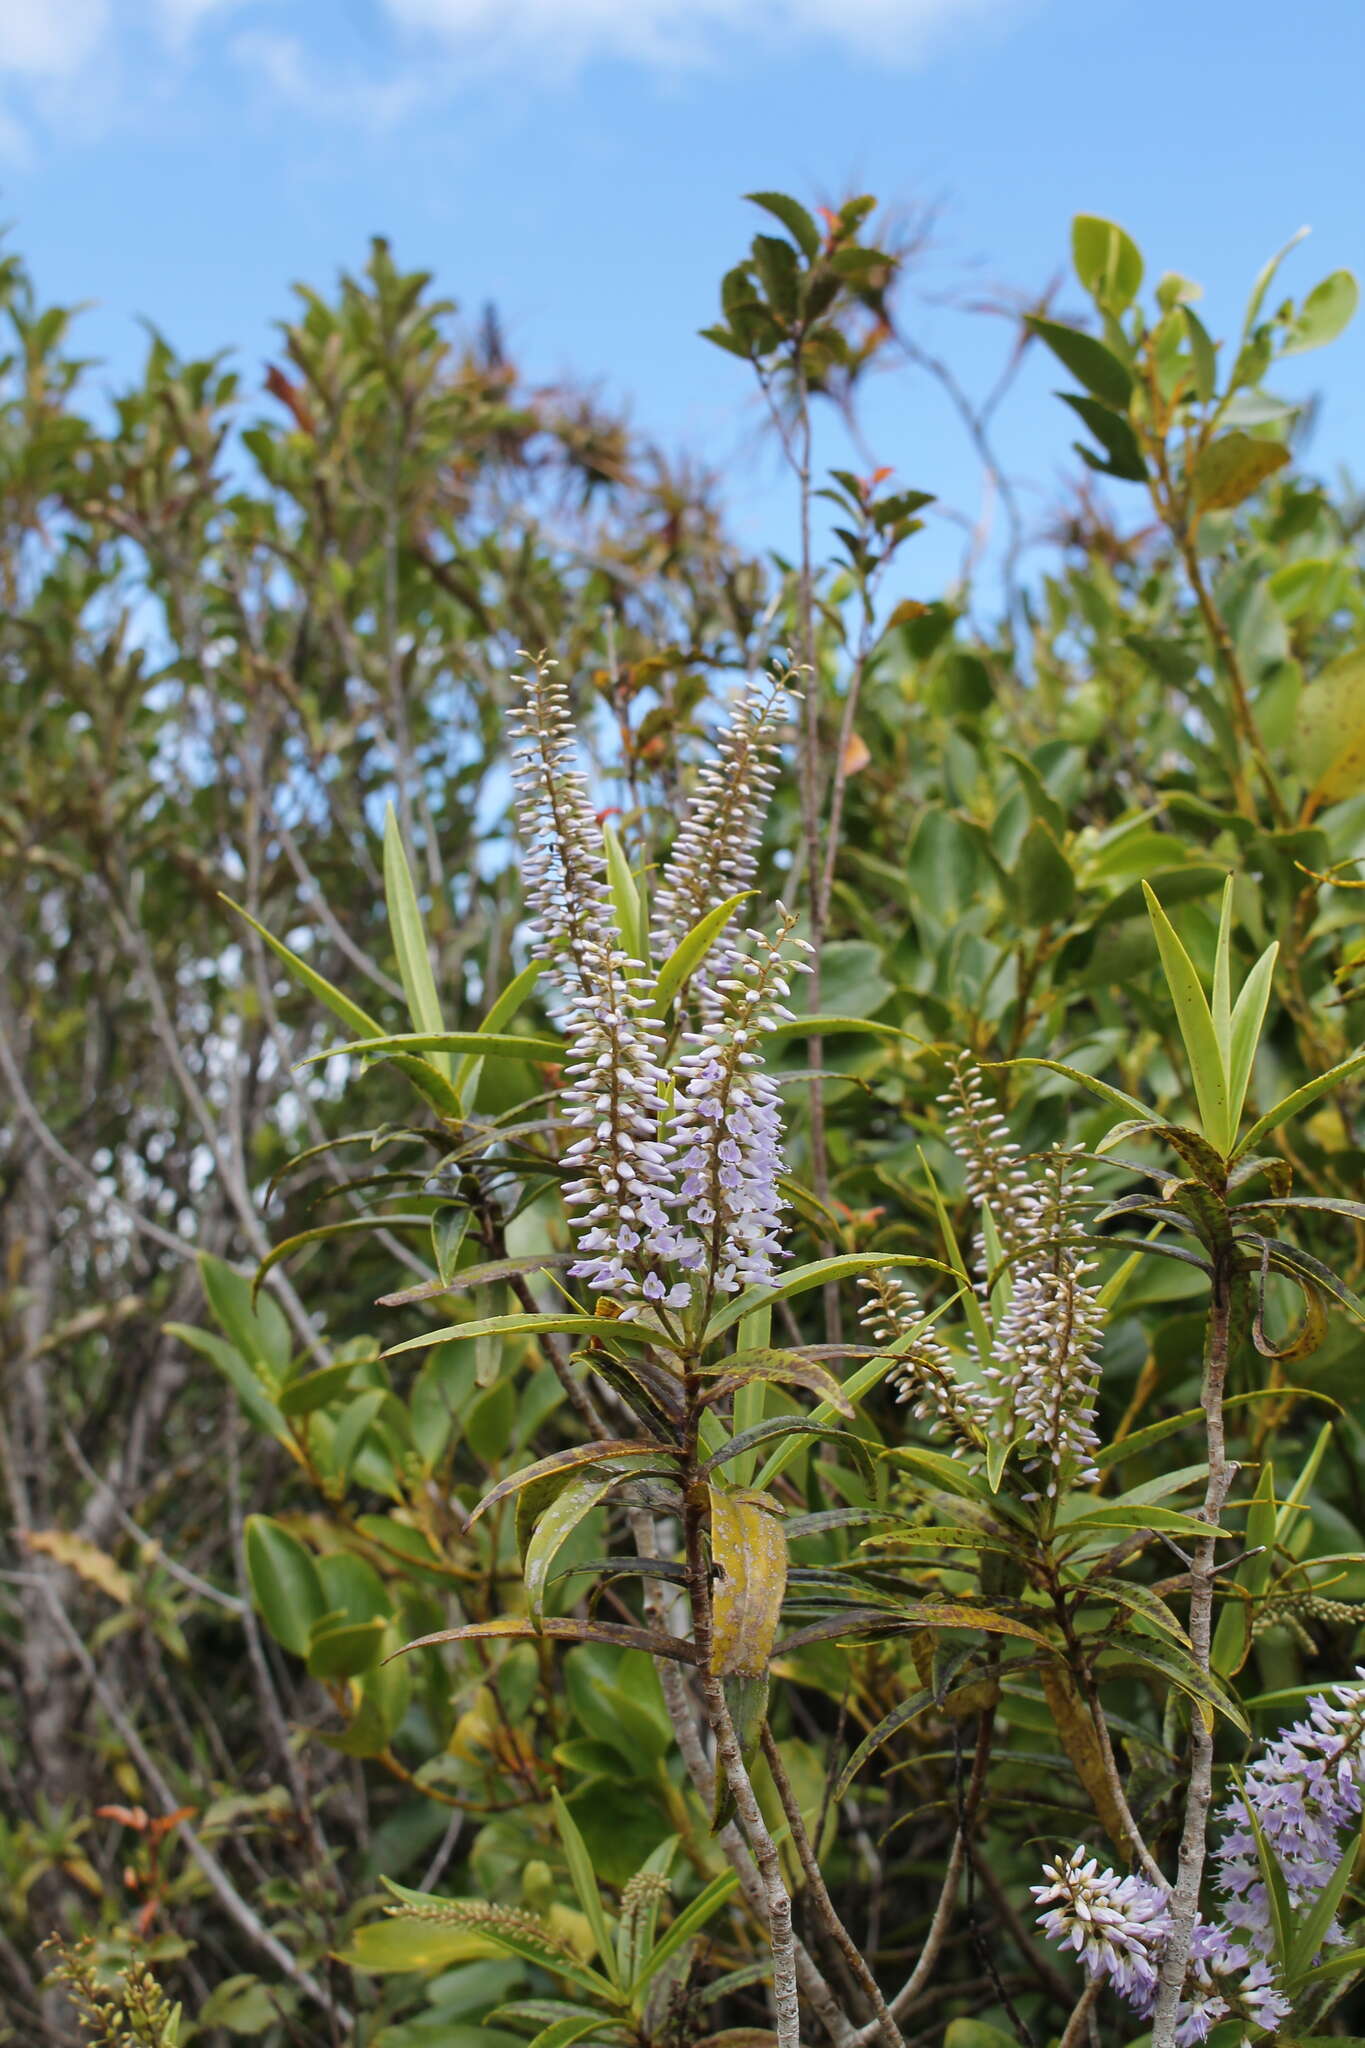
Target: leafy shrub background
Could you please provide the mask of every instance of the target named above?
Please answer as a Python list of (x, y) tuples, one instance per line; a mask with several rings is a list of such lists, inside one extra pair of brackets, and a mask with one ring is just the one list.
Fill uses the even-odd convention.
[[(532, 1170), (552, 1067), (532, 986), (494, 1027), (527, 1037), (527, 1057), (484, 1062), (477, 1113), (527, 1127), (514, 1215), (412, 1065), (306, 1060), (371, 1031), (475, 1031), (526, 963), (502, 728), (518, 647), (552, 649), (571, 681), (628, 857), (658, 850), (731, 683), (787, 653), (808, 672), (801, 734), (763, 845), (765, 891), (802, 905), (820, 959), (808, 1006), (831, 1022), (781, 1052), (788, 1088), (803, 1253), (944, 1255), (935, 1185), (964, 1244), (973, 1224), (943, 1127), (944, 1054), (1060, 1060), (1190, 1124), (1193, 1091), (1141, 886), (1150, 882), (1208, 981), (1225, 876), (1241, 973), (1277, 938), (1281, 960), (1250, 1096), (1253, 1116), (1349, 1057), (1365, 952), (1355, 891), (1365, 818), (1359, 505), (1312, 470), (1303, 417), (1272, 398), (1276, 357), (1330, 340), (1355, 302), (1340, 276), (1298, 301), (1264, 277), (1240, 333), (1100, 222), (1077, 223), (1076, 270), (1094, 305), (1086, 335), (1041, 308), (1019, 338), (1055, 353), (1105, 496), (1081, 489), (994, 618), (968, 585), (906, 599), (929, 479), (822, 469), (821, 424), (899, 354), (895, 255), (861, 201), (823, 223), (774, 200), (748, 259), (725, 279), (714, 339), (755, 368), (793, 474), (792, 559), (748, 561), (726, 539), (720, 493), (577, 392), (527, 390), (491, 323), (473, 333), (383, 246), (330, 297), (304, 291), (263, 395), (154, 341), (142, 382), (100, 413), (66, 312), (38, 306), (17, 257), (0, 272), (8, 334), (0, 391), (3, 939), (6, 1578), (2, 1970), (11, 2038), (74, 2038), (67, 1994), (43, 1983), (42, 1938), (91, 1934), (99, 1968), (139, 1955), (183, 2007), (178, 2037), (498, 2048), (488, 2012), (545, 1990), (545, 1968), (470, 1929), (379, 1917), (379, 1878), (525, 1909), (584, 1965), (594, 1946), (575, 1842), (626, 1929), (621, 1892), (675, 1834), (675, 1911), (725, 1874), (644, 1653), (605, 1643), (486, 1642), (379, 1664), (379, 1650), (522, 1603), (513, 1515), (467, 1518), (492, 1483), (583, 1435), (539, 1341), (491, 1334), (380, 1359), (448, 1316), (379, 1297), (565, 1243)], [(986, 1790), (963, 1831), (963, 1773), (980, 1715), (981, 1643), (950, 1629), (777, 1657), (771, 1727), (841, 1916), (887, 1983), (910, 1973), (959, 1832), (969, 1837), (957, 1920), (914, 2030), (956, 2048), (1061, 2032), (1080, 1985), (1029, 1929), (1040, 1841), (1103, 1840), (1087, 1725), (1038, 1680), (1012, 1695)], [(1298, 1356), (1299, 1289), (1270, 1280), (1265, 1355), (1238, 1354), (1232, 1389), (1302, 1388), (1229, 1411), (1244, 1500), (1273, 1463), (1277, 1543), (1242, 1568), (1215, 1660), (1262, 1735), (1279, 1727), (1286, 1694), (1351, 1671), (1365, 1586), (1358, 1387), (1361, 1220), (1303, 1211), (1293, 1230), (1348, 1303)], [(1153, 1259), (1128, 1277), (1105, 1341), (1103, 1430), (1129, 1439), (1122, 1486), (1160, 1486), (1200, 1452), (1142, 1429), (1197, 1407), (1204, 1281), (1186, 1265)], [(652, 2040), (768, 2025), (762, 1928), (721, 1895), (635, 2020)], [(1102, 1684), (1131, 1799), (1155, 1840), (1178, 1830), (1185, 1691), (1140, 1645)], [(1359, 1087), (1351, 1076), (1272, 1139), (1300, 1195), (1359, 1202)], [(1092, 1151), (1115, 1114), (1061, 1074), (1030, 1066), (996, 1076), (1023, 1145)], [(786, 1469), (808, 1514), (863, 1499), (856, 1461), (803, 1448)], [(928, 1440), (883, 1393), (860, 1405), (853, 1428), (872, 1450)], [(473, 1322), (545, 1303), (521, 1271), (454, 1301)], [(792, 1305), (795, 1338), (848, 1340), (852, 1309), (814, 1291)], [(926, 1688), (934, 1711), (895, 1726), (838, 1799), (830, 1791), (857, 1745)], [(555, 1568), (614, 1554), (606, 1504), (568, 1532)], [(988, 1582), (920, 1556), (907, 1581), (990, 1600)], [(281, 960), (270, 934), (355, 1008), (347, 1029)], [(860, 1536), (830, 1528), (800, 1554), (809, 1572), (843, 1567)], [(770, 1385), (741, 1396), (737, 1427), (809, 1405)], [(585, 1579), (546, 1585), (550, 1620), (586, 1616)], [(808, 1940), (825, 1951), (791, 1844), (781, 1852)], [(611, 1579), (593, 1610), (633, 1625), (639, 1596)], [(770, 1826), (782, 1820), (769, 1765), (754, 1765)]]

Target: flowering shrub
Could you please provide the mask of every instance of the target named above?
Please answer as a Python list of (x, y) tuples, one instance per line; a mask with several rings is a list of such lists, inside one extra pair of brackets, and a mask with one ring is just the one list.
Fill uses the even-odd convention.
[[(1081, 216), (1073, 250), (1090, 326), (1030, 314), (1017, 337), (1064, 365), (1092, 471), (1147, 494), (1140, 526), (1082, 495), (1043, 573), (978, 627), (979, 589), (888, 603), (928, 495), (813, 461), (820, 411), (898, 349), (922, 371), (870, 200), (825, 215), (773, 193), (708, 337), (753, 373), (795, 481), (800, 544), (791, 563), (745, 563), (667, 475), (612, 495), (579, 550), (502, 526), (505, 477), (619, 479), (623, 447), (601, 422), (514, 394), (495, 349), (451, 359), (436, 310), (386, 257), (292, 332), (284, 434), (249, 429), (268, 495), (218, 501), (204, 476), (229, 393), (163, 362), (113, 444), (77, 427), (46, 452), (58, 558), (1, 642), (17, 678), (41, 659), (73, 760), (100, 746), (127, 772), (119, 826), (163, 858), (176, 775), (188, 789), (175, 869), (199, 893), (153, 921), (104, 810), (52, 797), (19, 720), (11, 810), (25, 834), (16, 1010), (71, 1092), (130, 1104), (105, 1152), (0, 1037), (27, 1141), (11, 1159), (26, 1222), (12, 1244), (23, 1367), (5, 1425), (23, 1542), (10, 1580), (30, 1741), (5, 1753), (21, 1791), (6, 1926), (94, 1923), (46, 1988), (0, 1946), (24, 2015), (171, 2048), (226, 2033), (335, 2048), (798, 2048), (1328, 2040), (1361, 2009), (1359, 1636), (1365, 1575), (1358, 1492), (1359, 976), (1353, 868), (1365, 843), (1358, 520), (1290, 462), (1293, 413), (1266, 385), (1278, 358), (1332, 338), (1355, 301), (1344, 275), (1269, 311), (1263, 275), (1237, 342), (1219, 343), (1173, 272), (1144, 301), (1142, 256), (1116, 225)], [(182, 728), (115, 645), (72, 646), (72, 603), (92, 641), (139, 558), (195, 688)], [(48, 947), (92, 963), (78, 1021), (47, 1021)], [(56, 1442), (87, 1490), (78, 1523), (46, 1490)], [(102, 1473), (106, 1416), (135, 1387), (120, 1464)], [(128, 689), (144, 718), (134, 750), (107, 707)], [(163, 417), (192, 443), (156, 478)], [(89, 1199), (82, 1234), (45, 1173)], [(817, 560), (818, 508), (832, 506), (834, 565)], [(970, 415), (1002, 506), (986, 408)], [(22, 520), (16, 591), (43, 536)]]

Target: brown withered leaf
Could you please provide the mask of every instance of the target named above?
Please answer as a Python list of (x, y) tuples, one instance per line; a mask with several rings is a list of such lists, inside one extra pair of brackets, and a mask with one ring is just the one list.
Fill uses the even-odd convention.
[(72, 1570), (85, 1581), (97, 1587), (122, 1606), (128, 1605), (132, 1598), (133, 1580), (110, 1556), (90, 1541), (72, 1533), (56, 1529), (25, 1532), (23, 1540), (28, 1549), (48, 1556)]

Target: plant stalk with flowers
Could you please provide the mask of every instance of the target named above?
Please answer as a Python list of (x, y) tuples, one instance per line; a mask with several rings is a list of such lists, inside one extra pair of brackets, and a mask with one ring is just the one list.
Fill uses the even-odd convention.
[[(467, 1347), (475, 1389), (496, 1391), (525, 1358), (545, 1365), (576, 1418), (550, 1456), (500, 1437), (488, 1488), (403, 1479), (403, 1527), (443, 1533), (448, 1627), (413, 1618), (346, 1701), (360, 1724), (411, 1667), (438, 1685), (522, 1650), (552, 1702), (555, 1647), (651, 1657), (676, 1750), (660, 1774), (673, 1830), (617, 1924), (560, 1791), (587, 1763), (572, 1741), (505, 1747), (522, 1806), (549, 1810), (595, 1960), (586, 1964), (531, 1910), (401, 1891), (398, 1913), (477, 1931), (592, 2001), (571, 2011), (534, 1998), (506, 2010), (552, 2041), (693, 2038), (706, 1987), (673, 2028), (633, 1967), (639, 1897), (659, 1898), (680, 1842), (711, 1914), (734, 1891), (767, 1956), (742, 1945), (720, 1983), (761, 1997), (781, 2048), (817, 2032), (841, 2048), (900, 2047), (975, 1966), (978, 1998), (1029, 2040), (1073, 1997), (1060, 2042), (1150, 2016), (1156, 2048), (1317, 2024), (1360, 1963), (1351, 1896), (1357, 1695), (1327, 1692), (1238, 1779), (1259, 1732), (1234, 1680), (1274, 1618), (1358, 1617), (1294, 1543), (1322, 1443), (1284, 1494), (1259, 1448), (1278, 1416), (1317, 1397), (1286, 1378), (1353, 1296), (1293, 1240), (1300, 1209), (1288, 1155), (1262, 1156), (1259, 1143), (1365, 1065), (1357, 1054), (1243, 1126), (1276, 957), (1267, 949), (1234, 999), (1232, 919), (1226, 898), (1207, 990), (1155, 898), (1151, 926), (1188, 1053), (1198, 1127), (1053, 1059), (990, 1060), (1053, 1042), (1030, 1028), (1028, 991), (1051, 942), (1018, 953), (1015, 1028), (995, 1032), (985, 993), (971, 1026), (932, 1048), (887, 1021), (791, 1014), (810, 934), (819, 941), (836, 854), (809, 832), (818, 719), (802, 709), (805, 860), (771, 914), (747, 910), (790, 714), (792, 675), (756, 676), (734, 699), (668, 850), (659, 860), (635, 794), (619, 835), (596, 808), (560, 671), (531, 662), (512, 727), (532, 959), (474, 1033), (443, 1030), (398, 828), (385, 849), (391, 913), (413, 1031), (353, 1040), (352, 1058), (396, 1060), (430, 1106), (446, 1149), (434, 1275), (384, 1305), (471, 1296), (469, 1315), (390, 1347), (382, 1361)], [(819, 1063), (855, 1025), (917, 1082), (920, 1171), (881, 1147), (882, 1097), (865, 1132), (839, 1118), (843, 1185), (895, 1184), (902, 1220), (826, 1205), (820, 1105), (841, 1104)], [(766, 364), (853, 253), (781, 201), (798, 255), (759, 238), (752, 268), (728, 283), (726, 345)], [(1200, 1407), (1140, 1425), (1143, 1400), (1171, 1386), (1144, 1365), (1128, 1412), (1118, 1370), (1148, 1260), (1206, 1292)], [(1045, 1933), (1083, 1966), (1079, 1988), (1040, 1949), (994, 1858), (1013, 1809), (1037, 1807), (1065, 1845), (1037, 1888)], [(374, 1627), (338, 1627), (320, 1590), (317, 1616), (291, 1643), (331, 1678), (377, 1648)], [(1037, 873), (1056, 877), (1062, 808), (1037, 765), (1017, 792)], [(504, 1120), (483, 1110), (484, 1069), (500, 1060), (540, 1065), (545, 1093)], [(907, 1928), (884, 1926), (882, 1871), (905, 1843), (930, 1909)], [(331, 1484), (345, 1460), (310, 1438), (305, 1403), (330, 1383), (304, 1390), (279, 1431), (309, 1475)], [(783, 1047), (804, 1037), (811, 1059), (786, 1155)], [(882, 501), (855, 480), (854, 571), (864, 574)], [(865, 1292), (862, 1342), (845, 1342), (829, 1295), (851, 1277)], [(988, 1890), (1031, 1979), (1021, 1988), (982, 1925)], [(352, 1461), (385, 1395), (373, 1385), (337, 1431)], [(831, 1753), (822, 1787), (799, 1782), (793, 1725)], [(1082, 1088), (1123, 1116), (1118, 1129), (1077, 1131)], [(536, 986), (550, 992), (545, 1036), (508, 1028)], [(1269, 1334), (1292, 1288), (1304, 1318), (1287, 1339)], [(824, 1344), (804, 1340), (812, 1290), (825, 1294)], [(887, 546), (916, 509), (902, 497), (884, 505)], [(1359, 1205), (1312, 1196), (1302, 1206), (1360, 1221)], [(799, 1230), (840, 1252), (798, 1263)], [(1151, 1452), (1181, 1436), (1198, 1445), (1187, 1464)], [(1243, 1461), (1235, 1423), (1256, 1419)], [(271, 1555), (299, 1566), (274, 1528)]]
[[(1151, 906), (1206, 1111), (1204, 1133), (1161, 1123), (1136, 1099), (1061, 1068), (1127, 1112), (1096, 1153), (1021, 1154), (983, 1068), (956, 1054), (944, 1061), (943, 1140), (976, 1220), (965, 1250), (926, 1162), (943, 1256), (859, 1251), (788, 1266), (789, 1201), (780, 1089), (768, 1049), (805, 1025), (787, 1001), (804, 960), (798, 917), (778, 903), (773, 930), (741, 925), (787, 715), (791, 675), (761, 678), (739, 694), (659, 879), (654, 910), (581, 773), (566, 684), (544, 657), (526, 671), (512, 731), (534, 961), (553, 989), (555, 1175), (571, 1242), (558, 1309), (529, 1292), (549, 1263), (502, 1258), (394, 1297), (403, 1302), (514, 1280), (521, 1312), (453, 1323), (391, 1347), (390, 1357), (457, 1339), (540, 1337), (590, 1436), (499, 1478), (468, 1517), (468, 1532), (515, 1509), (526, 1606), (418, 1635), (408, 1653), (523, 1638), (644, 1650), (654, 1659), (680, 1754), (770, 1952), (772, 2013), (780, 2048), (797, 2048), (807, 2015), (841, 2048), (903, 2047), (902, 2021), (931, 1980), (957, 1909), (998, 1738), (1030, 1673), (1098, 1824), (1130, 1869), (1122, 1877), (1079, 1848), (1037, 1887), (1047, 1932), (1080, 1955), (1090, 1977), (1081, 2016), (1103, 1982), (1153, 2020), (1161, 2048), (1188, 2048), (1224, 2016), (1266, 2027), (1319, 1982), (1345, 1880), (1332, 1832), (1353, 1807), (1357, 1707), (1316, 1703), (1310, 1725), (1338, 1742), (1329, 1760), (1296, 1731), (1251, 1772), (1219, 1863), (1224, 1921), (1200, 1917), (1216, 1723), (1250, 1732), (1228, 1680), (1238, 1655), (1213, 1627), (1222, 1513), (1236, 1474), (1223, 1449), (1222, 1417), (1234, 1344), (1244, 1333), (1281, 1361), (1317, 1340), (1328, 1280), (1266, 1221), (1294, 1204), (1280, 1166), (1248, 1155), (1257, 1137), (1304, 1105), (1291, 1097), (1238, 1140), (1240, 1111), (1274, 954), (1231, 1002), (1227, 912), (1206, 1032), (1190, 992), (1198, 983), (1158, 905)], [(810, 1820), (783, 1766), (770, 1721), (772, 1667), (821, 1644), (870, 1645), (910, 1640), (923, 1684), (865, 1729), (831, 1787), (838, 1800), (920, 1716), (971, 1717), (977, 1736), (937, 1907), (910, 1973), (888, 1994), (832, 1899)], [(1176, 1257), (1210, 1281), (1204, 1408), (1208, 1463), (1107, 1496), (1130, 1446), (1100, 1441), (1098, 1400), (1109, 1319), (1144, 1256)], [(1168, 1877), (1115, 1750), (1103, 1695), (1115, 1672), (1136, 1670), (1162, 1689), (1172, 1746), (1187, 1713), (1189, 1756), (1178, 1863)], [(546, 1610), (556, 1562), (587, 1518), (609, 1505), (624, 1515), (636, 1555), (610, 1559), (611, 1584), (638, 1577), (641, 1609), (562, 1615)], [(477, 1085), (477, 1061), (528, 1045), (489, 1031), (357, 1042), (354, 1053), (432, 1063), (419, 1077), (433, 1097)], [(772, 1322), (803, 1294), (849, 1277), (865, 1290), (863, 1345), (775, 1344)], [(1120, 1141), (1164, 1140), (1191, 1172), (1155, 1169), (1156, 1193), (1095, 1194)], [(1295, 1279), (1307, 1306), (1306, 1334), (1274, 1352), (1253, 1299), (1272, 1269)], [(944, 1449), (905, 1439), (871, 1453), (860, 1406), (884, 1382)], [(810, 1512), (788, 1474), (813, 1446), (845, 1473), (843, 1507)], [(802, 1544), (834, 1527), (863, 1533), (837, 1570), (804, 1564)], [(498, 1133), (489, 1129), (473, 1177), (485, 1216), (497, 1210)], [(1311, 1934), (1265, 1939), (1282, 1891)], [(784, 1833), (811, 1912), (811, 1939), (798, 1936)], [(1182, 1574), (1154, 1582), (1146, 1568), (1157, 1544), (1176, 1551)], [(399, 1913), (447, 1913), (445, 1903), (402, 1892)], [(927, 1306), (904, 1274), (916, 1265), (939, 1297)], [(1203, 1477), (1199, 1508), (1170, 1505)], [(781, 1819), (764, 1807), (760, 1758)], [(1312, 1827), (1294, 1790), (1311, 1782)]]

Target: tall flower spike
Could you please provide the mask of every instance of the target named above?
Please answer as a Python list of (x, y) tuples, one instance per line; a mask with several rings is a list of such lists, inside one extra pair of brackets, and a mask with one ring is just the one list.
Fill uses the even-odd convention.
[(567, 1124), (579, 1134), (563, 1156), (572, 1173), (563, 1190), (583, 1256), (569, 1271), (600, 1293), (633, 1295), (646, 1291), (654, 1271), (644, 1242), (647, 1214), (673, 1179), (670, 1149), (661, 1134), (663, 1034), (651, 1013), (651, 981), (623, 949), (615, 927), (601, 832), (583, 776), (574, 763), (574, 738), (566, 688), (543, 656), (523, 678), (524, 707), (509, 720), (516, 744), (513, 771), (528, 897), (535, 915), (537, 941), (561, 993), (556, 1019), (573, 1048), (561, 1101)]
[(1046, 1909), (1038, 1916), (1044, 1932), (1059, 1946), (1072, 1948), (1081, 1958), (1091, 1979), (1108, 1979), (1136, 2012), (1146, 2017), (1154, 2002), (1159, 1979), (1161, 1949), (1172, 1927), (1166, 1893), (1145, 1878), (1133, 1874), (1120, 1879), (1112, 1870), (1099, 1871), (1097, 1860), (1078, 1847), (1068, 1859), (1044, 1867), (1045, 1883), (1031, 1887), (1035, 1902)]
[(909, 1342), (890, 1377), (899, 1401), (911, 1404), (911, 1413), (953, 1440), (953, 1455), (980, 1450), (983, 1444), (981, 1389), (959, 1382), (949, 1349), (928, 1329), (922, 1329), (924, 1310), (914, 1290), (901, 1279), (879, 1271), (865, 1276), (859, 1284), (870, 1298), (860, 1307), (860, 1320), (877, 1343), (888, 1346)]
[(678, 1262), (700, 1274), (707, 1288), (725, 1292), (770, 1283), (781, 1244), (785, 1203), (779, 1189), (782, 1126), (777, 1085), (763, 1071), (757, 1043), (761, 1033), (792, 1015), (782, 1004), (789, 991), (788, 974), (805, 963), (786, 959), (783, 949), (811, 950), (791, 935), (796, 919), (779, 904), (780, 927), (775, 941), (752, 929), (745, 934), (758, 950), (758, 958), (739, 954), (712, 988), (713, 1003), (699, 1030), (682, 1033), (683, 1050), (675, 1069), (675, 1109), (667, 1134), (681, 1173), (678, 1203), (694, 1235), (673, 1248)]
[[(789, 673), (775, 673), (750, 682), (735, 697), (717, 742), (716, 757), (700, 769), (696, 788), (667, 859), (656, 894), (652, 925), (655, 957), (664, 961), (704, 914), (754, 883), (765, 816), (777, 773), (780, 730), (789, 713)], [(737, 938), (722, 933), (694, 980), (699, 993), (711, 989), (730, 971), (741, 950)]]
[[(967, 1060), (954, 1063), (952, 1089), (940, 1099), (948, 1106), (947, 1134), (964, 1165), (968, 1192), (988, 1210), (1005, 1261), (1002, 1276), (1010, 1296), (994, 1334), (991, 1360), (981, 1370), (987, 1397), (977, 1413), (996, 1440), (1024, 1439), (1049, 1497), (1056, 1497), (1065, 1479), (1093, 1482), (1098, 1441), (1094, 1426), (1104, 1313), (1097, 1291), (1088, 1282), (1094, 1263), (1082, 1260), (1065, 1241), (1069, 1210), (1082, 1191), (1068, 1184), (1064, 1163), (1049, 1160), (1037, 1175), (1030, 1173), (1002, 1115), (988, 1102), (979, 1071)], [(992, 1273), (983, 1235), (978, 1233), (974, 1247), (977, 1293), (988, 1316), (992, 1312)]]
[(1090, 1483), (1098, 1477), (1095, 1421), (1098, 1350), (1104, 1331), (1104, 1312), (1097, 1292), (1087, 1281), (1095, 1262), (1083, 1260), (1063, 1241), (1075, 1190), (1068, 1190), (1065, 1164), (1053, 1158), (1044, 1165), (1036, 1191), (1016, 1211), (1022, 1227), (1031, 1231), (1034, 1243), (1018, 1255), (1010, 1273), (1011, 1296), (996, 1333), (993, 1362), (984, 1377), (992, 1383), (1002, 1415), (1009, 1415), (1013, 1433), (1021, 1436), (1046, 1474), (1043, 1490), (1054, 1499), (1064, 1478)]
[[(1356, 1681), (1310, 1698), (1307, 1716), (1267, 1746), (1219, 1817), (1229, 1826), (1215, 1857), (1223, 1922), (1196, 1922), (1178, 2016), (1177, 2048), (1194, 2048), (1228, 2014), (1274, 2033), (1293, 2013), (1278, 1973), (1272, 1917), (1251, 1815), (1281, 1871), (1292, 1907), (1304, 1911), (1316, 1902), (1350, 1850), (1349, 1830), (1360, 1821), (1365, 1764), (1365, 1669), (1357, 1669)], [(1150, 2015), (1170, 1922), (1165, 1892), (1143, 1879), (1101, 1872), (1080, 1848), (1065, 1863), (1045, 1867), (1046, 1884), (1032, 1887), (1044, 1929), (1056, 1943), (1076, 1949), (1092, 1977), (1107, 1977), (1140, 2017)], [(1324, 1935), (1328, 1944), (1345, 1939), (1338, 1925)]]
[(959, 1057), (952, 1063), (952, 1086), (938, 1101), (948, 1110), (945, 1136), (964, 1166), (968, 1195), (989, 1209), (1005, 1255), (1020, 1249), (1032, 1235), (1032, 1182), (1004, 1117), (987, 1099), (980, 1071), (970, 1060)]
[[(1235, 1792), (1219, 1816), (1230, 1828), (1217, 1853), (1218, 1885), (1228, 1925), (1254, 1959), (1267, 1959), (1273, 1951), (1270, 1904), (1247, 1811), (1249, 1806), (1283, 1874), (1292, 1906), (1300, 1907), (1320, 1893), (1338, 1866), (1344, 1830), (1359, 1820), (1365, 1776), (1365, 1669), (1359, 1669), (1356, 1685), (1342, 1685), (1309, 1700), (1307, 1717), (1284, 1732), (1246, 1772), (1241, 1791)], [(1327, 1938), (1340, 1940), (1340, 1929), (1333, 1929)]]

